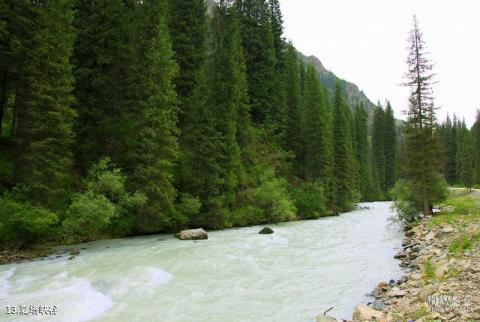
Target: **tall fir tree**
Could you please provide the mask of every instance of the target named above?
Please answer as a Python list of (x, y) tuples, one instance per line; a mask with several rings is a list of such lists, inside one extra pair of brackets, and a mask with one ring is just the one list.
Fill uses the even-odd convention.
[(134, 168), (131, 178), (134, 187), (148, 198), (148, 202), (139, 209), (135, 228), (137, 232), (145, 233), (176, 229), (186, 225), (186, 219), (174, 211), (174, 202), (176, 194), (173, 184), (173, 166), (178, 154), (177, 134), (176, 119), (177, 121), (176, 96), (173, 83), (177, 73), (177, 66), (173, 60), (173, 53), (168, 32), (164, 0), (146, 0), (134, 6), (131, 13), (131, 19), (136, 22), (132, 31), (131, 43), (132, 54), (129, 67), (131, 69), (128, 87), (129, 91), (129, 110), (136, 111), (136, 117), (131, 119), (135, 126), (135, 142), (131, 158)]
[(74, 49), (73, 64), (74, 64), (76, 108), (79, 116), (76, 125), (77, 141), (75, 153), (79, 168), (84, 171), (103, 156), (109, 156), (115, 164), (126, 165), (134, 144), (132, 140), (133, 125), (131, 121), (133, 111), (129, 111), (126, 107), (128, 91), (125, 83), (129, 77), (130, 49), (128, 45), (128, 36), (132, 28), (129, 24), (128, 12), (123, 0), (114, 0), (110, 1), (77, 1), (75, 7), (75, 27), (78, 32)]
[(354, 121), (354, 149), (355, 155), (358, 165), (359, 172), (358, 181), (359, 190), (361, 195), (361, 200), (366, 201), (371, 201), (375, 199), (375, 195), (373, 186), (371, 170), (371, 165), (370, 148), (368, 140), (368, 113), (361, 102), (355, 109)]
[(384, 131), (385, 141), (384, 149), (385, 151), (385, 188), (387, 193), (394, 185), (396, 181), (397, 176), (396, 169), (397, 155), (396, 157), (397, 147), (397, 133), (396, 129), (394, 113), (392, 108), (390, 102), (387, 102), (385, 113)]
[(459, 127), (457, 131), (457, 145), (456, 156), (457, 176), (462, 184), (467, 188), (471, 189), (473, 185), (474, 177), (474, 161), (473, 144), (470, 131), (468, 130), (464, 121), (463, 121)]
[(283, 105), (275, 106), (275, 88), (277, 84), (276, 63), (276, 55), (270, 18), (269, 6), (266, 0), (235, 0), (236, 8), (240, 23), (241, 31), (242, 44), (244, 51), (247, 71), (248, 87), (248, 93), (250, 100), (252, 119), (258, 124), (270, 123), (275, 120)]
[(200, 72), (205, 60), (206, 54), (207, 21), (205, 0), (168, 0), (169, 8), (169, 27), (174, 53), (174, 57), (179, 67), (179, 73), (175, 83), (175, 88), (178, 96), (180, 112), (179, 115), (179, 127), (183, 129), (188, 118), (187, 114), (191, 112), (193, 102), (191, 102), (193, 92), (197, 84)]
[(305, 175), (306, 179), (320, 182), (324, 188), (327, 195), (327, 202), (332, 205), (334, 197), (331, 193), (333, 186), (333, 158), (332, 135), (330, 108), (327, 101), (327, 95), (325, 89), (321, 87), (315, 70), (313, 66), (309, 65), (306, 72), (305, 81), (304, 97), (303, 101), (306, 115), (304, 139), (305, 141), (305, 166), (306, 170)]
[(415, 16), (409, 39), (409, 52), (407, 60), (408, 68), (405, 84), (411, 91), (407, 113), (407, 121), (405, 129), (406, 151), (406, 172), (416, 200), (412, 200), (425, 215), (429, 214), (433, 203), (444, 198), (445, 194), (442, 182), (441, 169), (443, 168), (440, 143), (437, 131), (436, 114), (436, 108), (433, 101), (432, 92), (432, 85), (434, 74), (432, 74), (432, 65), (426, 54), (425, 44)]
[(335, 85), (334, 100), (333, 134), (334, 138), (334, 143), (333, 147), (334, 153), (334, 167), (333, 171), (335, 180), (335, 185), (334, 211), (347, 211), (351, 209), (355, 200), (356, 191), (355, 186), (355, 160), (353, 152), (351, 137), (351, 132), (348, 113), (349, 113), (349, 108), (346, 101), (343, 90), (338, 80)]
[(59, 207), (68, 196), (69, 190), (69, 178), (72, 164), (71, 145), (73, 138), (72, 127), (75, 113), (71, 106), (73, 99), (72, 92), (73, 76), (70, 62), (75, 34), (72, 26), (73, 12), (68, 1), (51, 0), (46, 7), (37, 3), (19, 2), (13, 5), (22, 6), (21, 10), (15, 10), (21, 22), (27, 23), (30, 33), (18, 45), (23, 53), (16, 91), (15, 107), (17, 124), (15, 137), (17, 148), (15, 159), (15, 183), (23, 186), (28, 197), (38, 204), (52, 208)]
[(373, 118), (372, 143), (372, 171), (375, 189), (377, 190), (377, 198), (383, 199), (386, 188), (386, 179), (385, 181), (386, 168), (385, 139), (386, 139), (385, 132), (385, 112), (383, 108), (379, 102), (377, 107), (375, 107)]
[(294, 153), (294, 172), (296, 176), (303, 177), (305, 172), (304, 166), (305, 154), (304, 134), (305, 118), (305, 113), (303, 104), (298, 61), (298, 53), (290, 42), (287, 48), (287, 51), (285, 59), (285, 66), (286, 70), (285, 74), (286, 96), (286, 102), (288, 110), (288, 120), (285, 139), (285, 146), (286, 150)]
[(480, 185), (480, 110), (478, 110), (475, 122), (471, 130), (472, 134), (472, 139), (474, 158), (474, 182), (479, 185)]
[(187, 191), (199, 197), (202, 203), (201, 215), (193, 220), (192, 224), (215, 228), (220, 228), (230, 225), (231, 212), (242, 166), (238, 138), (238, 125), (239, 119), (246, 123), (245, 116), (247, 97), (247, 88), (246, 77), (241, 45), (239, 27), (235, 14), (228, 2), (222, 1), (214, 10), (212, 19), (210, 53), (208, 58), (204, 77), (197, 91), (195, 115), (195, 126), (192, 130), (189, 141), (188, 158), (189, 167), (192, 178)]
[(7, 23), (9, 19), (12, 15), (5, 0), (0, 3), (0, 135), (2, 134), (3, 126), (3, 122), (6, 111), (7, 95), (7, 91), (9, 62), (9, 55), (8, 57), (10, 37), (7, 28)]

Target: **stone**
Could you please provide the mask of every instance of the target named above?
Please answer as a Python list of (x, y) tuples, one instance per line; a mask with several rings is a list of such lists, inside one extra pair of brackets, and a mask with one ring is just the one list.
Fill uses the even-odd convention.
[(70, 255), (75, 256), (79, 255), (80, 254), (80, 250), (76, 249), (74, 251), (73, 249), (70, 253)]
[(68, 260), (72, 260), (76, 257), (75, 256), (72, 256), (68, 257)]
[(406, 283), (408, 281), (408, 277), (406, 276), (402, 276), (397, 282), (398, 286), (399, 285)]
[(359, 321), (363, 321), (367, 320), (370, 321), (374, 319), (380, 319), (385, 317), (385, 314), (366, 305), (360, 304), (355, 307), (352, 317), (353, 320)]
[(388, 285), (385, 281), (382, 281), (378, 284), (377, 288), (381, 289), (385, 289), (389, 286)]
[(182, 240), (201, 240), (208, 239), (208, 234), (204, 229), (200, 228), (199, 229), (195, 229), (185, 230), (181, 231), (175, 235), (178, 238)]
[(396, 287), (393, 288), (386, 294), (390, 297), (396, 298), (400, 298), (406, 296), (407, 294), (407, 292), (403, 290), (401, 290)]
[(393, 256), (395, 257), (393, 258), (398, 259), (402, 259), (407, 257), (407, 254), (404, 252), (399, 252)]
[(448, 263), (440, 263), (436, 269), (435, 273), (438, 278), (440, 278), (444, 276), (448, 273), (449, 269), (449, 267)]
[(435, 238), (435, 234), (434, 232), (430, 232), (423, 238), (427, 241), (430, 241), (434, 239)]
[(319, 315), (316, 318), (316, 322), (337, 322), (337, 319), (334, 318), (329, 316)]
[(422, 289), (421, 288), (417, 295), (422, 300), (426, 300), (428, 296), (434, 293), (438, 290), (438, 285), (437, 285), (432, 284), (424, 286)]
[(381, 311), (385, 308), (385, 302), (381, 300), (377, 300), (375, 301), (371, 304), (371, 307), (376, 310)]
[(264, 227), (263, 229), (259, 231), (259, 234), (272, 234), (274, 233), (273, 229), (272, 229), (269, 227)]

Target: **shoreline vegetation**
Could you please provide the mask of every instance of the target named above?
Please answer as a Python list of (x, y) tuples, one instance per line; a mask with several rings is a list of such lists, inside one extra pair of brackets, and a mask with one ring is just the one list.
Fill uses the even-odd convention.
[[(452, 321), (472, 322), (480, 320), (480, 190), (451, 188), (449, 198), (438, 206), (441, 213), (421, 219), (405, 227), (406, 234), (402, 246), (402, 250), (393, 257), (402, 261), (398, 264), (405, 270), (406, 275), (397, 280), (381, 281), (370, 295), (372, 299), (367, 305), (361, 304), (356, 307), (352, 317), (352, 321), (367, 321), (400, 322), (411, 321), (421, 322)], [(323, 320), (321, 316), (316, 321), (335, 321), (335, 319)]]

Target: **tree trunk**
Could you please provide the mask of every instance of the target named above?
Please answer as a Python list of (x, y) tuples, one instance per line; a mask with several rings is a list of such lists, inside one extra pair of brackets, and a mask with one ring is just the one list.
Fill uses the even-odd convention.
[(6, 70), (2, 70), (0, 74), (0, 134), (2, 134), (3, 122), (4, 115), (6, 110), (7, 94), (7, 72)]

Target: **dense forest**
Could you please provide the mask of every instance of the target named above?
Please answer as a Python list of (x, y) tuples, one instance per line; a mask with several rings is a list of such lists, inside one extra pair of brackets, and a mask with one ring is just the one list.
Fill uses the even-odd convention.
[[(337, 81), (331, 94), (315, 69), (283, 36), (283, 22), (278, 0), (223, 0), (208, 9), (203, 0), (121, 0), (99, 1), (49, 0), (2, 0), (0, 4), (0, 246), (4, 248), (24, 247), (42, 240), (73, 242), (105, 237), (175, 231), (187, 227), (216, 229), (327, 216), (352, 209), (356, 202), (391, 199), (390, 190), (404, 173), (402, 164), (406, 154), (400, 126), (389, 103), (367, 109), (361, 101), (351, 105), (341, 81)], [(439, 128), (445, 147), (445, 176), (449, 183), (463, 183), (470, 187), (480, 182), (480, 115), (471, 131), (459, 120), (448, 120)]]

